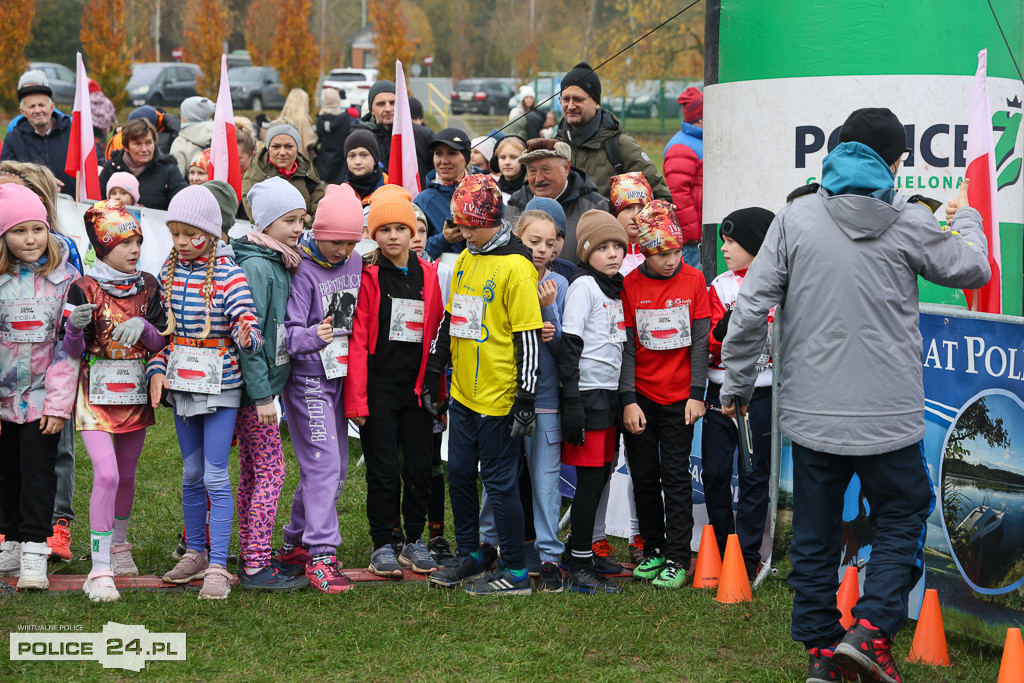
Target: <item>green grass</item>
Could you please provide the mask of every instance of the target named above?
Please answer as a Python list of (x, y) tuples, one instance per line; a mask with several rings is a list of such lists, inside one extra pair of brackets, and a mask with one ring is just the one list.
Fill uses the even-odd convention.
[[(802, 681), (806, 663), (802, 648), (788, 638), (792, 592), (783, 580), (772, 580), (756, 593), (752, 604), (720, 605), (711, 593), (689, 589), (667, 593), (629, 582), (623, 595), (610, 597), (536, 594), (521, 598), (480, 599), (459, 592), (428, 588), (424, 582), (363, 583), (344, 595), (328, 596), (312, 589), (287, 595), (251, 594), (235, 589), (225, 602), (200, 602), (194, 592), (166, 593), (124, 591), (118, 604), (91, 604), (82, 593), (26, 594), (0, 603), (0, 635), (24, 625), (80, 625), (84, 632), (99, 632), (108, 621), (143, 625), (153, 632), (186, 632), (188, 641), (186, 662), (152, 662), (139, 674), (103, 669), (98, 662), (12, 662), (0, 657), (0, 680), (100, 680), (112, 677), (153, 680), (266, 680), (317, 675), (352, 681), (495, 680), (575, 680)], [(181, 526), (181, 466), (170, 412), (161, 408), (156, 426), (151, 428), (139, 470), (137, 496), (129, 536), (142, 574), (160, 574), (173, 565), (169, 556)], [(365, 567), (371, 550), (366, 519), (364, 471), (355, 469), (360, 446), (350, 443), (350, 474), (338, 506), (343, 539), (340, 555), (345, 567)], [(996, 680), (999, 650), (951, 633), (947, 634), (954, 666), (948, 670), (901, 663), (907, 680), (952, 681)], [(87, 512), (93, 472), (79, 440), (75, 507), (79, 516), (72, 526), (73, 563), (51, 566), (60, 573), (87, 574)], [(299, 473), (290, 444), (286, 441), (287, 478), (274, 541), (278, 545)], [(895, 649), (904, 658), (911, 644), (909, 627)], [(237, 485), (237, 455), (232, 455), (232, 476)]]

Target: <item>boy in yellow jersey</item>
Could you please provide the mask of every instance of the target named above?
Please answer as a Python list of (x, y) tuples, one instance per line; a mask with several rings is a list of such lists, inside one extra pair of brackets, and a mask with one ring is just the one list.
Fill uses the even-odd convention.
[[(473, 579), (464, 589), (471, 594), (529, 594), (531, 589), (524, 556), (524, 519), (518, 489), (522, 437), (533, 432), (535, 424), (534, 400), (538, 378), (540, 331), (543, 325), (537, 292), (538, 277), (529, 252), (502, 217), (503, 206), (499, 187), (489, 175), (470, 175), (460, 183), (451, 200), (452, 220), (468, 244), (455, 263), (449, 301), (428, 362), (422, 399), (429, 412), (437, 412), (441, 407), (435, 399), (445, 365), (452, 365), (448, 472), (457, 546), (456, 558), (429, 577), (432, 584), (452, 588)], [(481, 577), (498, 556), (494, 547), (479, 544), (477, 468), (493, 507), (504, 567)]]

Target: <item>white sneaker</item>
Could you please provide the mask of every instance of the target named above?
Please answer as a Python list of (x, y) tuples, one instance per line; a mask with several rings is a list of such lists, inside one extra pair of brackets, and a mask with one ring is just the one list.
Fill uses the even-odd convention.
[(114, 574), (109, 570), (100, 570), (89, 574), (83, 586), (83, 591), (89, 598), (92, 602), (114, 602), (118, 600), (120, 596), (113, 579)]
[(139, 576), (139, 571), (133, 560), (131, 552), (132, 548), (131, 543), (125, 543), (113, 544), (110, 549), (110, 562), (113, 575), (118, 576)]
[(13, 541), (5, 541), (0, 544), (0, 576), (18, 576), (20, 572), (21, 560), (21, 543)]
[(49, 586), (47, 575), (47, 559), (51, 550), (45, 541), (40, 543), (26, 542), (21, 544), (21, 553), (20, 576), (17, 586), (18, 590), (31, 589), (46, 590)]

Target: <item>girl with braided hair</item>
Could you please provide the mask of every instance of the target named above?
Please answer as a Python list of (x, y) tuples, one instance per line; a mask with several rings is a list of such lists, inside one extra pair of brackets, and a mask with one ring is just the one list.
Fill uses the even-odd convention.
[[(239, 363), (239, 350), (254, 355), (263, 343), (251, 294), (243, 272), (228, 255), (219, 253), (217, 242), (221, 234), (221, 214), (215, 195), (202, 185), (188, 187), (173, 198), (166, 219), (175, 245), (161, 272), (163, 306), (167, 313), (168, 345), (149, 361), (150, 399), (154, 407), (165, 397), (174, 408), (176, 429), (183, 460), (183, 508), (188, 548), (176, 566), (162, 577), (167, 582), (183, 584), (198, 578), (204, 578), (200, 599), (224, 599), (229, 595), (229, 576), (226, 565), (233, 515), (233, 498), (228, 472), (228, 457), (243, 386)], [(207, 496), (210, 504), (210, 553), (205, 553), (203, 528), (205, 524)]]

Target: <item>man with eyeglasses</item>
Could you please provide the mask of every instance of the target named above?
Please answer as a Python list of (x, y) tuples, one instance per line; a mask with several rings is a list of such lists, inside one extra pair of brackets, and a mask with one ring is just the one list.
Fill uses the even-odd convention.
[(636, 171), (643, 172), (653, 191), (654, 198), (672, 201), (672, 196), (667, 185), (648, 155), (642, 150), (634, 138), (624, 133), (620, 122), (612, 113), (601, 108), (601, 81), (588, 63), (580, 62), (562, 79), (561, 102), (563, 117), (558, 127), (556, 138), (568, 143), (571, 148), (570, 163), (593, 181), (602, 195), (608, 198), (610, 191), (610, 178), (615, 175)]

